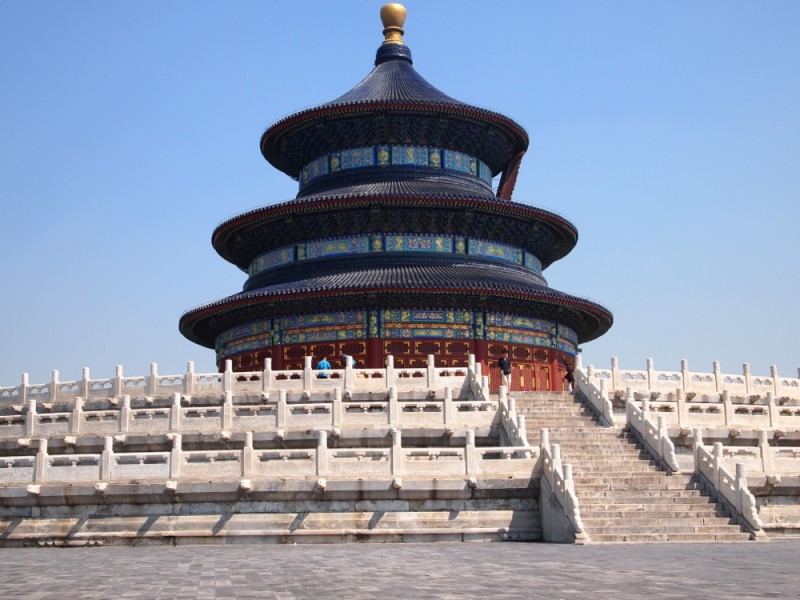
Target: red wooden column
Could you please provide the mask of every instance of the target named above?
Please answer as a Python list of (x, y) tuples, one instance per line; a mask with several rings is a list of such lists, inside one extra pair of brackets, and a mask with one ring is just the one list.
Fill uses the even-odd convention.
[(563, 391), (563, 386), (562, 388), (563, 381), (560, 375), (559, 362), (556, 352), (551, 352), (550, 371), (550, 391)]

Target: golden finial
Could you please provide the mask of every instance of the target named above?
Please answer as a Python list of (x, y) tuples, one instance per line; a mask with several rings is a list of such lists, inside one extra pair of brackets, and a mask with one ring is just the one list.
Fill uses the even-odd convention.
[(405, 44), (402, 37), (404, 33), (403, 27), (406, 16), (406, 9), (402, 4), (396, 3), (390, 3), (383, 6), (380, 11), (380, 16), (384, 27), (383, 33), (385, 37), (383, 44), (391, 43)]

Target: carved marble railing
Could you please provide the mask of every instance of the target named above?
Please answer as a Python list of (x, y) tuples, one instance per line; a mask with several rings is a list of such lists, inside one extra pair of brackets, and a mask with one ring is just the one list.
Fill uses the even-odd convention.
[(575, 377), (575, 384), (577, 391), (581, 393), (596, 413), (607, 426), (616, 426), (616, 422), (613, 411), (613, 407), (606, 387), (607, 383), (605, 379), (592, 380), (587, 371), (582, 370), (580, 354), (576, 358), (574, 373)]
[(647, 359), (646, 370), (620, 370), (617, 358), (611, 358), (611, 369), (599, 369), (590, 365), (586, 370), (589, 378), (596, 381), (606, 380), (606, 388), (610, 394), (620, 394), (628, 388), (638, 392), (674, 392), (677, 388), (688, 394), (719, 394), (727, 390), (731, 396), (750, 396), (757, 395), (763, 397), (770, 393), (777, 399), (800, 401), (800, 368), (797, 378), (780, 377), (776, 366), (771, 367), (769, 376), (755, 376), (751, 374), (749, 364), (744, 363), (742, 374), (722, 374), (719, 362), (714, 362), (712, 372), (691, 372), (688, 367), (688, 361), (682, 359), (680, 371), (655, 371), (653, 359)]
[(750, 491), (747, 484), (746, 469), (744, 463), (735, 463), (735, 477), (723, 466), (723, 448), (721, 443), (715, 443), (713, 452), (709, 452), (702, 439), (702, 433), (698, 428), (694, 433), (694, 450), (695, 472), (702, 476), (713, 488), (726, 505), (735, 513), (741, 523), (756, 539), (766, 537), (763, 528), (763, 524), (758, 515), (755, 497)]
[(448, 386), (457, 398), (474, 397), (485, 385), (488, 398), (488, 379), (484, 382), (474, 356), (470, 356), (468, 367), (435, 367), (434, 356), (430, 354), (427, 367), (415, 368), (394, 368), (393, 357), (388, 356), (385, 369), (359, 369), (350, 367), (325, 371), (326, 377), (319, 377), (323, 373), (313, 369), (311, 357), (306, 357), (304, 369), (273, 371), (270, 359), (266, 359), (264, 370), (249, 372), (232, 372), (232, 361), (227, 361), (224, 373), (197, 374), (192, 363), (188, 363), (187, 372), (179, 375), (159, 375), (157, 364), (153, 363), (149, 376), (125, 377), (121, 366), (117, 366), (115, 377), (108, 379), (90, 379), (89, 369), (84, 369), (82, 380), (61, 382), (58, 371), (53, 371), (50, 383), (30, 384), (27, 374), (23, 374), (20, 386), (0, 387), (0, 406), (26, 404), (31, 400), (52, 403), (73, 401), (79, 397), (86, 401), (116, 398), (169, 397), (175, 394), (194, 396), (216, 395), (226, 393), (259, 393), (281, 390), (317, 395), (329, 393), (336, 388), (364, 393), (386, 391), (394, 387), (401, 393), (409, 391), (432, 391), (440, 394)]
[(588, 542), (589, 538), (584, 529), (581, 518), (578, 500), (574, 490), (574, 483), (572, 477), (572, 468), (570, 464), (562, 464), (559, 444), (550, 444), (548, 428), (541, 428), (540, 435), (541, 470), (542, 471), (540, 501), (543, 513), (548, 517), (542, 519), (545, 524), (544, 541), (565, 542)]
[(656, 425), (651, 419), (647, 401), (644, 402), (642, 410), (631, 401), (627, 401), (626, 409), (627, 424), (647, 449), (650, 454), (667, 470), (671, 472), (679, 472), (680, 470), (674, 444), (669, 436), (664, 418), (660, 416)]
[[(749, 474), (766, 477), (770, 484), (774, 485), (781, 482), (781, 477), (787, 475), (797, 475), (800, 471), (800, 446), (772, 446), (769, 442), (769, 432), (765, 430), (758, 431), (759, 437), (757, 446), (727, 445), (720, 444), (722, 462), (733, 469), (737, 464), (742, 464)], [(696, 428), (693, 433), (703, 435), (701, 428)]]
[(517, 413), (515, 399), (508, 396), (505, 386), (501, 386), (500, 390), (498, 408), (498, 414), (500, 423), (507, 437), (508, 441), (511, 446), (529, 446), (525, 424), (525, 416)]
[(171, 402), (140, 402), (134, 407), (130, 396), (123, 396), (119, 402), (92, 402), (101, 408), (87, 409), (82, 398), (76, 398), (68, 411), (58, 411), (49, 403), (39, 403), (34, 398), (12, 414), (0, 415), (0, 439), (39, 436), (88, 434), (95, 435), (142, 432), (147, 433), (268, 430), (305, 430), (324, 427), (339, 428), (435, 426), (452, 427), (491, 427), (498, 409), (498, 400), (455, 400), (449, 387), (445, 387), (442, 397), (422, 393), (422, 400), (399, 400), (397, 388), (391, 388), (385, 398), (370, 400), (351, 400), (343, 397), (342, 388), (333, 388), (330, 399), (313, 401), (298, 393), (293, 396), (283, 389), (276, 392), (242, 396), (229, 392), (202, 398), (203, 403), (193, 404), (192, 397), (174, 393)]
[(471, 487), (477, 485), (476, 477), (498, 475), (532, 475), (538, 456), (537, 449), (529, 447), (476, 447), (474, 430), (467, 430), (464, 447), (407, 448), (402, 446), (400, 430), (392, 429), (392, 446), (384, 448), (328, 448), (328, 430), (317, 430), (317, 445), (313, 448), (285, 449), (254, 449), (253, 432), (247, 432), (241, 449), (183, 450), (181, 434), (171, 434), (172, 451), (152, 452), (114, 452), (114, 443), (124, 446), (125, 436), (106, 436), (102, 454), (49, 454), (47, 439), (32, 440), (31, 445), (37, 449), (36, 455), (3, 456), (0, 471), (0, 485), (31, 485), (30, 494), (39, 492), (35, 486), (47, 483), (96, 483), (100, 492), (108, 482), (143, 481), (164, 481), (167, 488), (174, 489), (179, 481), (240, 479), (243, 488), (247, 487), (251, 479), (320, 477), (349, 478), (393, 477), (396, 489), (402, 485), (402, 477), (468, 478)]
[(668, 425), (686, 429), (697, 427), (711, 428), (716, 427), (782, 430), (800, 430), (800, 406), (791, 404), (785, 398), (777, 401), (772, 392), (767, 392), (766, 397), (755, 396), (734, 396), (726, 390), (719, 394), (715, 393), (689, 396), (679, 387), (670, 393), (654, 392), (637, 393), (628, 387), (623, 397), (628, 401), (642, 402), (649, 401), (650, 411), (664, 417)]

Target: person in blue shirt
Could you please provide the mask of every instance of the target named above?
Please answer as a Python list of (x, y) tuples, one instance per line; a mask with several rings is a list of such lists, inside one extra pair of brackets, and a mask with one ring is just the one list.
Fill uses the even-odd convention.
[(321, 360), (317, 363), (316, 369), (322, 371), (318, 376), (318, 378), (328, 378), (328, 374), (327, 372), (331, 367), (330, 363), (328, 362), (327, 357), (323, 356)]

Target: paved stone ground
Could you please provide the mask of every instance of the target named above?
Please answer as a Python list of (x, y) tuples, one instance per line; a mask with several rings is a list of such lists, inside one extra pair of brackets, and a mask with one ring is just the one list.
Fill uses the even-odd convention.
[(456, 600), (475, 598), (546, 598), (550, 599), (599, 598), (627, 599), (696, 598), (800, 598), (800, 541), (724, 544), (620, 544), (577, 546), (538, 544), (360, 544), (279, 546), (273, 545), (0, 549), (0, 598), (57, 599), (257, 598), (261, 599), (378, 598)]

